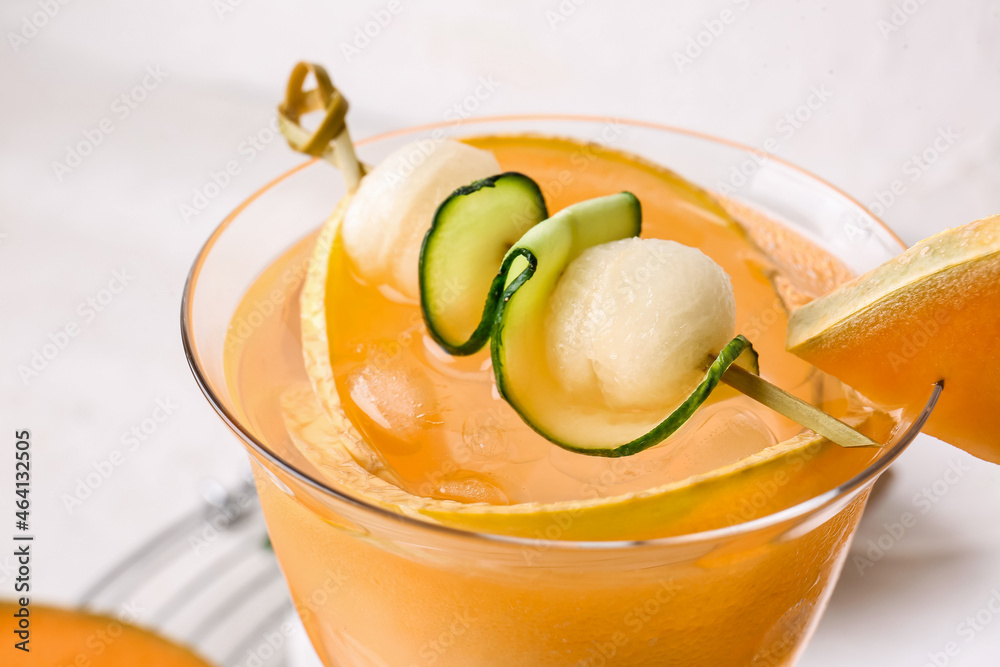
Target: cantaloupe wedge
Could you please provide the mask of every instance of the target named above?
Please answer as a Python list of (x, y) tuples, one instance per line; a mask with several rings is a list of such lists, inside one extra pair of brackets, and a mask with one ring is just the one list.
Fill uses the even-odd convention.
[(5, 619), (0, 626), (4, 631), (3, 643), (0, 649), (0, 663), (5, 667), (55, 667), (85, 665), (89, 667), (210, 667), (208, 663), (187, 649), (149, 631), (112, 617), (32, 603), (27, 614), (28, 643), (24, 645), (29, 651), (19, 650), (15, 644), (24, 640), (13, 631), (23, 625), (24, 617), (14, 615), (24, 613), (19, 605), (9, 601), (0, 601), (0, 618)]
[(916, 405), (925, 402), (935, 382), (944, 381), (943, 393), (924, 431), (989, 462), (1000, 463), (1000, 248), (1000, 214), (931, 236), (883, 265), (796, 310), (789, 321), (786, 343), (788, 350), (838, 378), (870, 398), (887, 404)]

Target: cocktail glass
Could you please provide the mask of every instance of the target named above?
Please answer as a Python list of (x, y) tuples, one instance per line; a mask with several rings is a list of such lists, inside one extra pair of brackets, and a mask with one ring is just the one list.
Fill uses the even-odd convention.
[[(272, 543), (302, 620), (319, 655), (330, 666), (499, 665), (791, 665), (803, 650), (829, 599), (874, 481), (917, 435), (940, 390), (929, 386), (926, 406), (908, 406), (908, 423), (869, 466), (851, 480), (795, 506), (728, 527), (649, 541), (585, 542), (515, 538), (451, 529), (388, 511), (355, 498), (349, 488), (332, 488), (304, 457), (262, 438), (252, 411), (228, 390), (223, 355), (231, 317), (250, 282), (288, 247), (315, 230), (345, 192), (338, 175), (315, 159), (289, 171), (253, 195), (224, 220), (205, 245), (190, 272), (182, 307), (182, 337), (191, 369), (210, 403), (248, 450)], [(373, 164), (406, 142), (488, 134), (542, 133), (611, 145), (663, 164), (708, 189), (720, 189), (808, 237), (856, 271), (868, 270), (905, 248), (888, 228), (844, 193), (784, 161), (738, 144), (657, 124), (593, 117), (543, 115), (491, 118), (416, 127), (357, 142), (361, 160)]]

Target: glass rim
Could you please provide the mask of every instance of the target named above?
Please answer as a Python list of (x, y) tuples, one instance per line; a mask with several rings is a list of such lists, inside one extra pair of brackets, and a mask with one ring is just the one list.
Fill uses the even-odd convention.
[[(359, 509), (419, 531), (425, 530), (447, 536), (477, 540), (488, 543), (557, 550), (586, 550), (601, 551), (689, 545), (695, 543), (733, 538), (767, 529), (797, 518), (810, 516), (838, 501), (861, 491), (865, 485), (877, 478), (913, 441), (929, 417), (941, 393), (942, 383), (932, 384), (928, 401), (898, 441), (855, 476), (839, 485), (790, 507), (743, 522), (709, 530), (644, 540), (567, 540), (519, 537), (464, 529), (417, 519), (370, 503), (344, 490), (335, 488), (292, 465), (276, 454), (233, 415), (213, 389), (201, 365), (193, 332), (193, 294), (203, 267), (216, 243), (247, 207), (274, 187), (321, 160), (313, 157), (294, 167), (265, 184), (237, 206), (215, 229), (199, 251), (186, 279), (181, 302), (181, 339), (186, 360), (202, 393), (225, 424), (246, 446), (290, 476), (321, 493)], [(522, 121), (615, 122), (631, 126), (688, 136), (752, 153), (760, 153), (759, 149), (731, 140), (658, 122), (578, 114), (511, 114), (423, 124), (381, 133), (355, 141), (357, 147), (407, 134), (499, 122)], [(879, 228), (904, 250), (908, 247), (896, 233), (858, 201), (836, 186), (780, 157), (768, 154), (768, 160), (776, 162), (833, 192), (866, 211)]]

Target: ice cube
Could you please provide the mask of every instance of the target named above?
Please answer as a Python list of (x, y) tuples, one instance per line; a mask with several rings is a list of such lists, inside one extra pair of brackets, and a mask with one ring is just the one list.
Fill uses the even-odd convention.
[(547, 441), (536, 438), (532, 430), (511, 410), (502, 405), (502, 399), (496, 397), (494, 405), (487, 408), (472, 411), (467, 414), (462, 425), (462, 443), (472, 454), (474, 460), (504, 464), (519, 464), (535, 461), (547, 456), (552, 445)]
[(446, 473), (442, 476), (435, 493), (437, 497), (469, 503), (476, 502), (483, 502), (495, 505), (509, 505), (509, 499), (499, 487), (486, 474), (463, 470)]
[(705, 473), (736, 462), (776, 444), (777, 440), (773, 431), (758, 413), (760, 407), (750, 399), (742, 396), (707, 406), (696, 414), (696, 419), (675, 441), (673, 455), (667, 463), (670, 476), (675, 479), (683, 479), (692, 475)]
[(373, 357), (352, 370), (346, 379), (346, 386), (351, 400), (375, 425), (392, 434), (404, 437), (438, 422), (434, 387), (432, 382), (416, 364), (399, 357), (387, 360), (383, 357)]

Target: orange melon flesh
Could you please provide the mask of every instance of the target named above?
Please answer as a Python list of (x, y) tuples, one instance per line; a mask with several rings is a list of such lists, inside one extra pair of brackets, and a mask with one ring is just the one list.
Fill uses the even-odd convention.
[(796, 310), (790, 318), (786, 343), (788, 350), (841, 380), (872, 399), (890, 405), (919, 405), (926, 401), (934, 383), (944, 380), (943, 394), (923, 431), (985, 460), (1000, 464), (1000, 251), (1000, 214), (946, 231), (922, 241), (893, 260)]
[(0, 649), (0, 663), (5, 667), (76, 667), (82, 664), (91, 667), (211, 667), (206, 662), (187, 649), (177, 645), (149, 631), (110, 617), (72, 610), (55, 608), (32, 603), (29, 608), (30, 633), (29, 652), (25, 652), (14, 647), (15, 642), (21, 641), (13, 632), (19, 620), (13, 616), (21, 607), (7, 601), (1, 601), (0, 606), (4, 639)]

